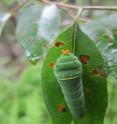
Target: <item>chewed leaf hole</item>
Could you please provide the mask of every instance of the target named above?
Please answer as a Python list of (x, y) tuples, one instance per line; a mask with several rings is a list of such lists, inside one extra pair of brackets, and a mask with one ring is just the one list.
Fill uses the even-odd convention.
[(80, 55), (80, 57), (79, 57), (81, 62), (84, 64), (88, 64), (90, 57), (87, 55)]
[(58, 47), (63, 46), (65, 44), (63, 42), (59, 42), (59, 41), (55, 43), (55, 46)]
[(54, 62), (50, 62), (49, 65), (52, 69), (53, 68), (55, 64)]

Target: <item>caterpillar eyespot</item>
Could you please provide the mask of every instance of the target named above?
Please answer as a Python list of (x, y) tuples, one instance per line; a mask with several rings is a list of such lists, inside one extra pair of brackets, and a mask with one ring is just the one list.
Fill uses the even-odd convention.
[(82, 118), (85, 114), (85, 106), (84, 95), (82, 81), (82, 65), (81, 63), (76, 56), (73, 55), (73, 54), (66, 51), (65, 50), (65, 54), (62, 54), (58, 59), (54, 67), (54, 74), (58, 82), (59, 83), (66, 102), (69, 109), (74, 118)]

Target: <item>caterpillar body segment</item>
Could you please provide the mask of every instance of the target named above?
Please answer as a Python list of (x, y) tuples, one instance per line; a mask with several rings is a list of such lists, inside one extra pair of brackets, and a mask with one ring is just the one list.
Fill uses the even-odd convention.
[(69, 54), (62, 54), (58, 59), (54, 68), (54, 72), (55, 76), (57, 79), (58, 83), (59, 83), (63, 93), (65, 99), (69, 109), (74, 118), (82, 118), (85, 114), (85, 106), (84, 95), (82, 81), (82, 65), (81, 63), (76, 56), (75, 56), (71, 53), (67, 53)]

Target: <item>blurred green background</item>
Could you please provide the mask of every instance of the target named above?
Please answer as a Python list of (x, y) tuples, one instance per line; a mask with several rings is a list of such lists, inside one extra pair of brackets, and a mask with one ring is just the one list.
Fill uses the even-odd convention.
[[(17, 22), (17, 18), (13, 17), (8, 21), (3, 31), (2, 35), (0, 39), (0, 124), (51, 124), (51, 120), (48, 112), (45, 106), (41, 92), (40, 83), (40, 77), (42, 61), (37, 65), (35, 66), (31, 65), (25, 57), (23, 52), (25, 52), (23, 50), (17, 41), (15, 35), (15, 31)], [(105, 124), (117, 124), (117, 80), (109, 78), (108, 81), (109, 104), (106, 114), (105, 119)], [(67, 1), (73, 3), (75, 2), (80, 5), (117, 5), (117, 0), (78, 0), (76, 1), (72, 0)], [(0, 3), (0, 13), (7, 11), (14, 7), (19, 3), (23, 1), (24, 0), (1, 0)], [(100, 12), (97, 11), (93, 12), (84, 12), (84, 16), (86, 16), (89, 18), (99, 18), (106, 15), (110, 14), (112, 12), (108, 12), (102, 11)], [(68, 20), (66, 21), (69, 21), (69, 17)]]

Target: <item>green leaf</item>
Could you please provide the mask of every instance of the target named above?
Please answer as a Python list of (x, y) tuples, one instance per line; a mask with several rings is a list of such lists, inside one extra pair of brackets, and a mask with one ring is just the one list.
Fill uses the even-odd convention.
[(32, 64), (37, 64), (38, 60), (43, 57), (46, 53), (47, 49), (52, 41), (54, 41), (54, 39), (59, 30), (59, 25), (60, 21), (59, 12), (56, 6), (54, 5), (47, 6), (44, 8), (41, 4), (39, 5), (33, 5), (29, 7), (25, 10), (23, 14), (20, 18), (17, 26), (17, 30), (16, 32), (17, 38), (18, 40), (25, 50), (27, 56), (30, 62), (34, 63)]
[(81, 27), (84, 32), (92, 39), (97, 42), (99, 41), (101, 36), (106, 33), (113, 31), (111, 30), (116, 30), (117, 28), (117, 22), (116, 24), (117, 20), (117, 14), (112, 14), (112, 15), (98, 19), (99, 20), (94, 20), (88, 21), (85, 25), (84, 23)]
[(55, 39), (55, 38), (59, 32), (60, 28), (60, 16), (58, 8), (57, 9), (56, 5), (52, 4), (53, 5), (46, 6), (43, 11), (39, 22), (39, 27), (38, 34), (37, 34), (39, 38), (40, 38), (48, 42), (49, 42), (49, 44), (53, 42)]
[(116, 76), (117, 70), (117, 41), (117, 14), (114, 14), (107, 17), (104, 17), (98, 20), (94, 20), (89, 22), (83, 26), (82, 27), (83, 31), (91, 38), (95, 41), (96, 41), (97, 46), (107, 62), (108, 62), (107, 71), (108, 71), (108, 75), (112, 78), (113, 78), (117, 79), (117, 74)]
[(18, 40), (25, 50), (26, 56), (28, 57), (29, 61), (30, 61), (35, 64), (36, 64), (40, 57), (40, 56), (44, 51), (41, 45), (43, 43), (38, 40), (40, 39), (37, 39), (36, 34), (37, 36), (38, 24), (39, 18), (40, 18), (43, 7), (42, 5), (33, 5), (29, 7), (28, 7), (21, 16), (18, 22), (17, 28), (16, 31), (16, 36)]
[[(56, 41), (58, 42), (62, 42), (64, 45), (58, 47), (56, 45), (49, 49), (45, 60), (43, 65), (42, 72), (42, 79), (41, 84), (42, 90), (46, 105), (51, 115), (53, 124), (62, 124), (60, 123), (69, 124), (74, 120), (74, 124), (103, 124), (104, 117), (107, 106), (107, 82), (104, 68), (105, 64), (102, 56), (95, 44), (87, 35), (82, 32), (78, 24), (78, 23), (77, 19), (76, 22), (69, 28), (57, 37)], [(83, 66), (83, 82), (85, 98), (86, 108), (86, 114), (84, 118), (80, 120), (74, 119), (69, 111), (69, 110), (64, 99), (61, 89), (54, 75), (53, 70), (51, 64), (56, 63), (57, 58), (61, 55), (61, 50), (63, 50), (64, 49), (68, 49), (73, 52), (78, 57), (85, 55), (89, 57), (89, 60), (87, 64), (82, 64)], [(57, 108), (61, 103), (66, 110), (65, 112), (59, 112)], [(94, 73), (98, 71), (98, 74)]]
[(0, 37), (1, 35), (1, 34), (3, 30), (6, 23), (11, 16), (11, 13), (2, 13), (4, 14), (0, 14)]

